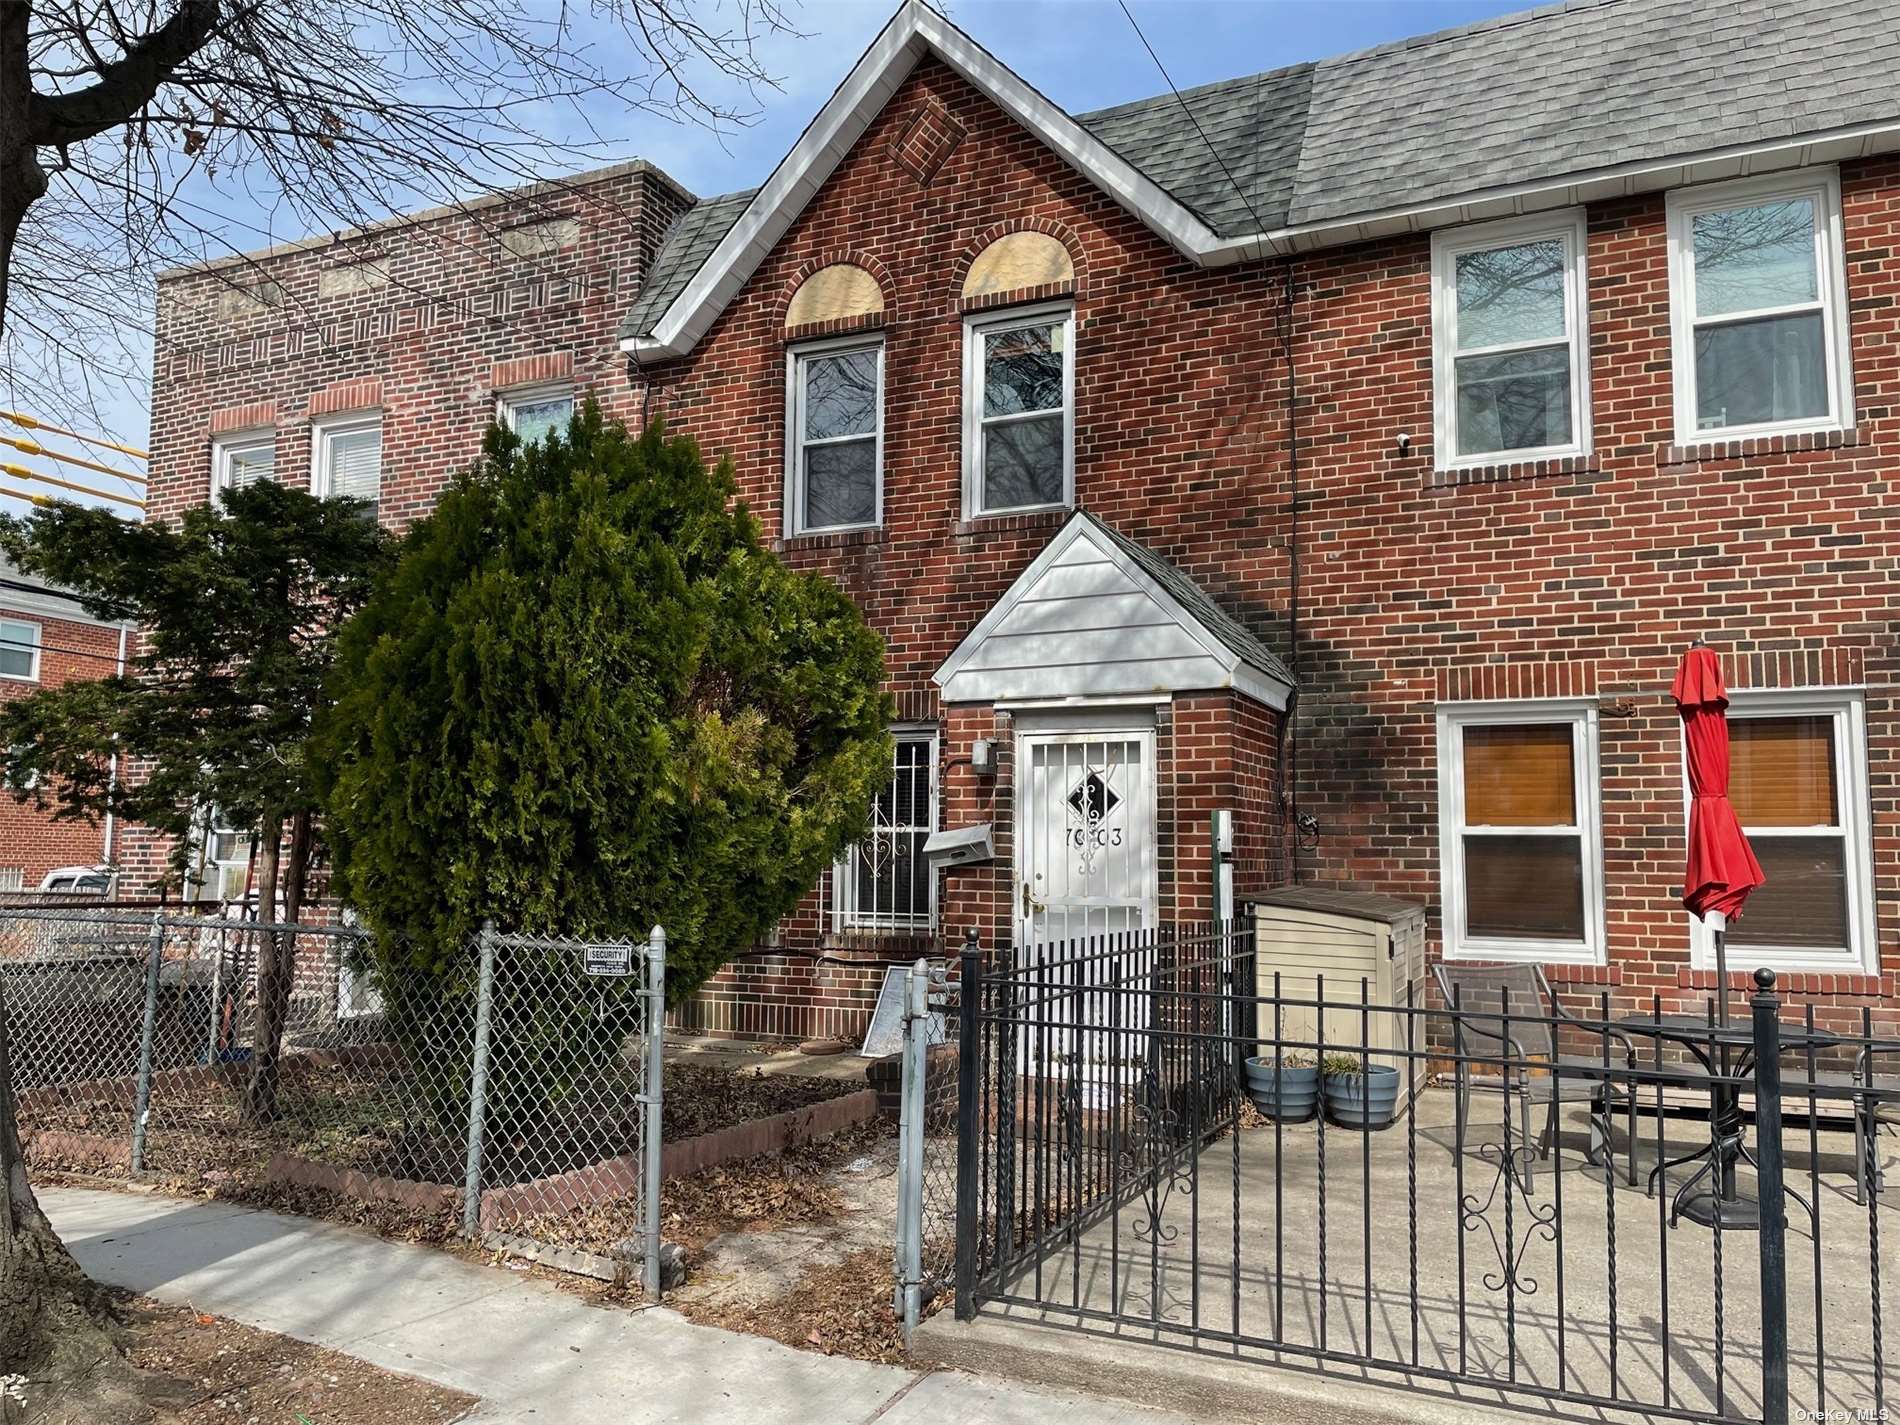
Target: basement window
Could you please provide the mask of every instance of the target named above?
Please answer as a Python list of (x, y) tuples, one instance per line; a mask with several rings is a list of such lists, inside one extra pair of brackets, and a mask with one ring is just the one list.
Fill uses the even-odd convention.
[(1435, 232), (1432, 245), (1435, 447), (1438, 469), (1449, 469), (1586, 454), (1590, 448), (1589, 379), (1584, 217), (1581, 209)]
[(1066, 306), (966, 318), (964, 387), (965, 517), (1067, 508), (1073, 504), (1073, 400), (1075, 319), (1073, 309)]
[(1597, 715), (1593, 704), (1549, 700), (1441, 706), (1438, 716), (1441, 879), (1445, 958), (1587, 964), (1604, 964), (1602, 855), (1597, 795)]
[(1675, 191), (1667, 199), (1677, 443), (1850, 428), (1854, 422), (1838, 172), (1829, 168)]

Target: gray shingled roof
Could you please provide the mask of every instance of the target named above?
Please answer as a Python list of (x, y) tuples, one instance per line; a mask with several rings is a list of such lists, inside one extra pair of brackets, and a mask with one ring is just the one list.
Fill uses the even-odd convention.
[(1285, 663), (1234, 617), (1227, 613), (1209, 594), (1171, 562), (1083, 509), (1076, 513), (1112, 540), (1124, 553), (1163, 588), (1211, 634), (1248, 666), (1292, 687), (1299, 681)]
[[(1575, 0), (1562, 4), (1183, 92), (1206, 143), (1172, 93), (1079, 116), (1076, 120), (1225, 237), (1336, 221), (1466, 197), (1490, 189), (1736, 145), (1779, 140), (1900, 116), (1900, 0)], [(621, 333), (644, 336), (739, 216), (749, 193), (702, 203), (675, 227)]]
[(620, 327), (621, 339), (647, 334), (741, 215), (757, 189), (704, 199), (677, 219), (661, 246), (646, 281)]

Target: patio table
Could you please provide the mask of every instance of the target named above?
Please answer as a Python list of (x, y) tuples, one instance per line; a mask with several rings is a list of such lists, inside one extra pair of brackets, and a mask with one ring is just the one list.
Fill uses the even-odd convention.
[[(1682, 1216), (1717, 1229), (1759, 1230), (1759, 1203), (1738, 1193), (1734, 1169), (1740, 1159), (1756, 1164), (1743, 1139), (1738, 1079), (1753, 1070), (1754, 1040), (1752, 1024), (1721, 1024), (1689, 1014), (1629, 1015), (1615, 1020), (1615, 1025), (1626, 1032), (1681, 1044), (1702, 1064), (1711, 1076), (1711, 1142), (1688, 1153), (1661, 1161), (1649, 1172), (1649, 1190), (1653, 1196), (1657, 1179), (1670, 1167), (1700, 1160), (1701, 1166), (1677, 1190), (1671, 1202), (1670, 1226)], [(1783, 1020), (1780, 1031), (1782, 1048), (1792, 1052), (1820, 1051), (1851, 1043), (1885, 1047), (1881, 1041), (1869, 1041)], [(1812, 1216), (1813, 1208), (1796, 1189), (1783, 1186)], [(1699, 1186), (1708, 1177), (1711, 1186)]]

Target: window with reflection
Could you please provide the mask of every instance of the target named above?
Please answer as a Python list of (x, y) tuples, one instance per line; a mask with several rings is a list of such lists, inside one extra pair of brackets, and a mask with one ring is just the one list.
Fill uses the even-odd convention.
[(788, 533), (799, 534), (876, 525), (881, 519), (881, 464), (883, 343), (861, 341), (848, 345), (826, 344), (796, 349), (790, 354), (790, 382), (787, 508), (790, 512)]
[(981, 515), (1066, 506), (1072, 503), (1073, 312), (1067, 308), (969, 321), (966, 325), (966, 514)]

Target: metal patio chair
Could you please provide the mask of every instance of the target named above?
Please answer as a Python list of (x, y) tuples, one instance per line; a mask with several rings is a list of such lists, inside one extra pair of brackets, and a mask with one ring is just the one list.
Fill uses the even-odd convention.
[[(1452, 1019), (1456, 1056), (1456, 1145), (1463, 1155), (1473, 1087), (1500, 1095), (1518, 1110), (1520, 1152), (1531, 1147), (1530, 1117), (1532, 1105), (1547, 1105), (1546, 1121), (1536, 1141), (1535, 1159), (1548, 1159), (1554, 1140), (1558, 1116), (1563, 1103), (1589, 1102), (1591, 1139), (1585, 1158), (1614, 1172), (1609, 1115), (1621, 1106), (1628, 1120), (1627, 1182), (1635, 1185), (1636, 1097), (1633, 1087), (1604, 1077), (1562, 1073), (1565, 1066), (1604, 1071), (1604, 1055), (1560, 1055), (1558, 1028), (1570, 1024), (1594, 1040), (1614, 1039), (1610, 1069), (1633, 1069), (1637, 1050), (1627, 1034), (1598, 1022), (1576, 1017), (1563, 1009), (1540, 966), (1533, 965), (1454, 965), (1441, 962), (1431, 968)], [(1522, 1175), (1526, 1193), (1533, 1189), (1533, 1163), (1526, 1157)], [(1498, 1074), (1472, 1073), (1494, 1057)]]

